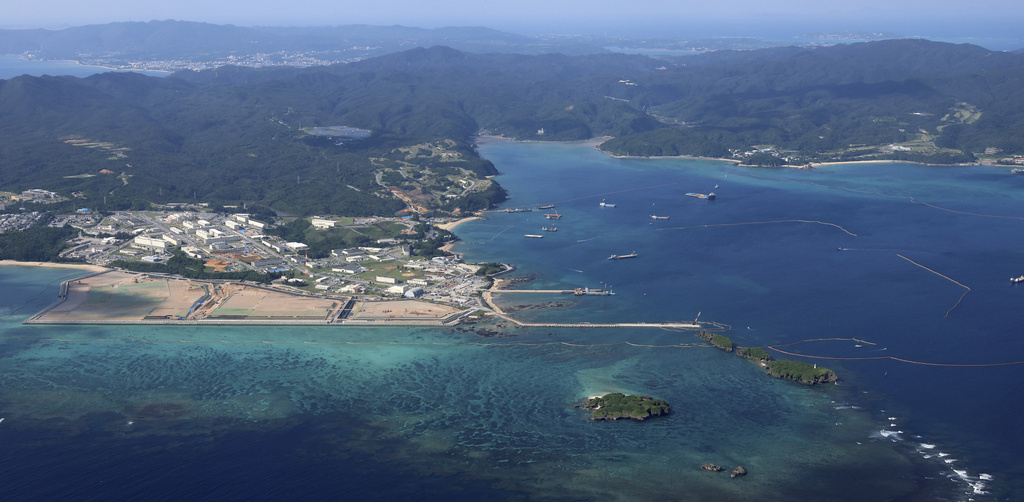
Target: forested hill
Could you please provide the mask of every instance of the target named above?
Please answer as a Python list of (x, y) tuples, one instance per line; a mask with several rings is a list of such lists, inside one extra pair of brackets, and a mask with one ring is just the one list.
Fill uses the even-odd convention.
[[(111, 72), (83, 78), (23, 76), (0, 82), (0, 189), (16, 192), (39, 187), (63, 193), (81, 192), (80, 206), (109, 208), (140, 207), (146, 203), (202, 201), (223, 204), (259, 204), (293, 214), (390, 214), (406, 206), (381, 187), (381, 179), (415, 192), (420, 185), (385, 175), (386, 169), (419, 179), (405, 164), (413, 163), (452, 182), (453, 168), (483, 176), (496, 174), (492, 165), (474, 154), (471, 138), (482, 129), (511, 136), (566, 140), (633, 133), (661, 126), (641, 110), (592, 91), (595, 82), (617, 81), (622, 74), (648, 71), (660, 63), (649, 59), (619, 55), (573, 57), (565, 56), (472, 55), (443, 47), (413, 50), (353, 64), (303, 69), (255, 69), (228, 67), (201, 72), (183, 72), (164, 78)], [(369, 139), (340, 142), (306, 133), (315, 126), (349, 126), (373, 131)], [(439, 144), (447, 139), (454, 143), (443, 152), (447, 162), (409, 158), (408, 150), (416, 145)], [(500, 189), (455, 199), (448, 207), (480, 208), (480, 195), (493, 202), (501, 199)]]
[(640, 155), (667, 155), (688, 154), (724, 156), (729, 150), (761, 145), (797, 151), (807, 159), (855, 158), (879, 154), (878, 146), (921, 140), (911, 148), (921, 160), (951, 158), (966, 160), (992, 146), (1007, 153), (1024, 153), (1024, 93), (1024, 56), (992, 51), (966, 44), (958, 45), (919, 40), (890, 40), (819, 48), (781, 48), (742, 52), (724, 51), (674, 60), (677, 67), (636, 77), (636, 84), (616, 94), (667, 122), (686, 125), (613, 141), (603, 146), (610, 151)]
[[(726, 155), (755, 147), (770, 147), (804, 159), (859, 158), (882, 155), (917, 155), (913, 160), (958, 161), (993, 146), (1007, 154), (1024, 153), (1024, 56), (919, 40), (897, 40), (825, 48), (722, 52), (668, 61), (619, 54), (565, 55), (470, 54), (445, 47), (419, 48), (349, 64), (322, 67), (258, 69), (227, 67), (199, 72), (184, 71), (165, 78), (111, 72), (86, 78), (21, 76), (0, 83), (0, 190), (15, 191), (38, 188), (78, 194), (95, 207), (100, 200), (109, 207), (195, 200), (226, 204), (260, 204), (291, 213), (382, 214), (399, 210), (405, 205), (380, 188), (385, 179), (414, 192), (424, 185), (408, 163), (453, 182), (454, 169), (484, 177), (496, 171), (472, 152), (472, 136), (483, 130), (521, 139), (568, 140), (616, 136), (602, 147), (616, 153), (643, 155)], [(370, 139), (343, 142), (307, 134), (313, 126), (348, 126), (372, 130)], [(414, 145), (442, 145), (446, 163), (409, 154)], [(908, 144), (907, 150), (885, 150), (890, 144)]]

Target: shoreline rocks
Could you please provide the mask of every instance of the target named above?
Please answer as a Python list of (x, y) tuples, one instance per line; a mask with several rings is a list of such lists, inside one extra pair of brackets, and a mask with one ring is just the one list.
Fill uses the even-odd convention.
[[(721, 472), (725, 470), (725, 468), (715, 464), (711, 463), (705, 463), (700, 466), (700, 470), (704, 471), (717, 472)], [(747, 473), (746, 469), (742, 466), (738, 466), (730, 472), (730, 478), (735, 478), (746, 475)]]

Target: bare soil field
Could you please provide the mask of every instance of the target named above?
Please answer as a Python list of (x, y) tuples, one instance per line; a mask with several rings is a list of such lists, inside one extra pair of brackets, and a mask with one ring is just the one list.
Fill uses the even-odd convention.
[[(255, 323), (294, 321), (299, 324), (332, 319), (350, 299), (346, 297), (332, 298), (307, 296), (239, 283), (203, 281), (174, 278), (154, 277), (141, 274), (117, 271), (107, 272), (69, 282), (65, 300), (27, 321), (31, 323), (65, 323), (88, 324), (92, 321), (100, 324), (145, 322), (172, 323), (180, 320)], [(357, 320), (436, 321), (459, 312), (458, 308), (413, 300), (357, 301), (348, 319)]]
[(219, 288), (214, 300), (218, 300), (215, 309), (208, 315), (212, 318), (227, 316), (231, 317), (242, 316), (249, 318), (326, 318), (332, 311), (341, 306), (342, 300), (294, 296), (262, 289), (236, 285), (226, 285)]
[(40, 319), (84, 319), (121, 320), (142, 319), (148, 316), (161, 315), (184, 315), (192, 304), (205, 293), (201, 288), (195, 288), (187, 281), (176, 281), (148, 278), (142, 275), (115, 271), (111, 271), (69, 283), (66, 300), (49, 311)]
[(371, 301), (357, 302), (353, 309), (349, 319), (359, 320), (382, 319), (409, 320), (432, 320), (439, 319), (460, 311), (453, 307), (413, 300), (390, 300), (388, 301)]

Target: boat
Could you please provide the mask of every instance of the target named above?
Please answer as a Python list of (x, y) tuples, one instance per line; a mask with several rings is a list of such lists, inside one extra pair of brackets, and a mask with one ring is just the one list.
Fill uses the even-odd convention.
[(540, 239), (538, 238), (543, 238), (543, 235), (533, 234), (525, 234), (524, 237), (527, 238), (535, 238)]
[(668, 216), (663, 216), (651, 215), (651, 218), (654, 220), (668, 220), (671, 218)]
[(542, 231), (549, 232), (557, 232), (557, 227), (553, 226), (549, 227), (544, 226), (546, 227), (542, 227)]
[(697, 193), (691, 192), (684, 195), (688, 196), (708, 200), (713, 200), (716, 198), (716, 194), (713, 191), (707, 194)]
[(1022, 276), (1014, 278), (1010, 277), (1010, 282), (1015, 284), (1019, 283), (1024, 282), (1024, 275), (1022, 275)]
[(555, 213), (553, 214), (546, 214), (544, 215), (546, 219), (551, 220), (559, 220), (562, 216), (561, 214)]
[(599, 205), (602, 207), (614, 207), (617, 205), (613, 203), (608, 203), (603, 199), (600, 203)]
[(550, 205), (538, 205), (535, 207), (539, 210), (554, 209), (556, 205), (552, 204), (548, 204)]
[(1024, 174), (1024, 169), (1019, 168), (1015, 168), (1010, 170), (1011, 174)]
[(610, 255), (608, 259), (611, 260), (616, 260), (634, 258), (638, 256), (638, 255), (635, 251), (629, 254), (618, 255), (614, 254)]
[(575, 296), (611, 296), (617, 294), (612, 291), (610, 287), (607, 290), (603, 289), (592, 289), (586, 287), (582, 288), (575, 288), (574, 292), (573, 292)]

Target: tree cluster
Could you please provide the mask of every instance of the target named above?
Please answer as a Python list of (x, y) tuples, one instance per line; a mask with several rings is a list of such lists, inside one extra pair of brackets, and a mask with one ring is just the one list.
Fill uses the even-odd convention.
[(672, 407), (665, 401), (648, 396), (626, 395), (622, 393), (611, 393), (604, 396), (591, 398), (586, 401), (584, 408), (591, 410), (591, 420), (615, 420), (619, 418), (628, 418), (642, 420), (654, 416), (667, 415)]

